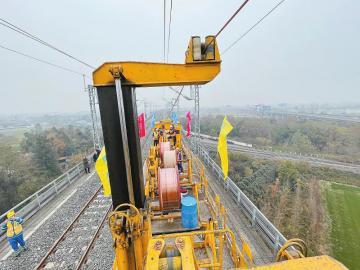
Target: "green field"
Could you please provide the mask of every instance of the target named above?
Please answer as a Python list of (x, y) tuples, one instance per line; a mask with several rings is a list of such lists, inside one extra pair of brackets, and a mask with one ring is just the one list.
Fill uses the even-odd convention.
[(334, 183), (329, 184), (325, 184), (325, 190), (328, 213), (331, 220), (331, 230), (330, 234), (331, 240), (332, 255), (351, 269), (360, 269), (360, 188)]
[(0, 144), (4, 144), (16, 147), (18, 147), (24, 135), (24, 133), (29, 131), (31, 129), (27, 128), (15, 128), (17, 129), (12, 129), (0, 130)]

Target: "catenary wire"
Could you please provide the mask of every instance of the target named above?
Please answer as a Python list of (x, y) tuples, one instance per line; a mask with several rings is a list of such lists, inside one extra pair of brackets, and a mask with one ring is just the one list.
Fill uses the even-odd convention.
[(173, 4), (173, 0), (170, 0), (170, 8), (169, 19), (168, 32), (167, 45), (167, 49), (166, 62), (168, 62), (170, 47), (171, 31), (172, 14)]
[(184, 88), (184, 86), (182, 86), (181, 90), (179, 92), (177, 97), (172, 105), (170, 112), (172, 112), (176, 104), (179, 99), (180, 95), (181, 95)]
[(27, 54), (21, 52), (7, 47), (2, 45), (0, 45), (0, 48), (14, 53), (25, 57), (33, 60), (39, 62), (55, 67), (72, 73), (87, 77), (86, 75), (80, 72), (67, 68), (63, 66), (52, 63), (42, 59), (37, 58)]
[[(181, 89), (179, 90), (176, 89), (170, 86), (168, 87), (174, 92), (178, 94), (179, 94), (179, 93)], [(189, 101), (192, 100), (193, 100), (193, 99), (181, 93), (181, 96), (185, 98), (185, 99)]]
[(282, 0), (277, 4), (269, 11), (259, 20), (251, 27), (245, 32), (237, 39), (232, 43), (222, 52), (221, 51), (221, 55), (223, 55), (227, 52), (234, 46), (235, 46), (237, 42), (238, 42), (243, 38), (258, 25), (269, 15), (276, 9), (284, 2), (287, 0)]
[(217, 33), (215, 36), (216, 39), (220, 34), (228, 25), (235, 17), (243, 8), (250, 0), (245, 0), (241, 5), (235, 12), (226, 22), (222, 27)]
[(210, 45), (210, 44), (214, 42), (215, 40), (229, 24), (243, 8), (250, 0), (245, 0), (240, 6), (234, 13), (225, 23), (216, 34), (209, 43), (205, 46), (204, 51), (206, 51)]
[(14, 31), (31, 39), (41, 44), (58, 52), (82, 64), (92, 69), (95, 69), (95, 67), (83, 61), (68, 53), (41, 39), (34, 35), (15, 25), (2, 18), (0, 18), (0, 24)]
[[(205, 48), (204, 51), (206, 51), (208, 47), (222, 32), (236, 16), (244, 7), (250, 0), (245, 0), (240, 6), (234, 13), (225, 23), (216, 34), (212, 40), (208, 44)], [(179, 92), (177, 97), (176, 99), (172, 105), (171, 112), (179, 98), (182, 93), (183, 87)], [(164, 34), (165, 32), (165, 0), (164, 1)], [(164, 41), (165, 39), (165, 34), (164, 36)], [(165, 49), (165, 46), (164, 47)]]
[(166, 45), (166, 0), (164, 0), (163, 3), (163, 61), (165, 62)]

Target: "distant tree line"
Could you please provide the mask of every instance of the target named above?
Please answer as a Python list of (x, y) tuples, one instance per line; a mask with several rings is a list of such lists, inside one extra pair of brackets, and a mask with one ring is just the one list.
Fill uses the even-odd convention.
[(48, 183), (62, 173), (58, 163), (58, 158), (63, 157), (68, 157), (71, 166), (80, 161), (82, 156), (91, 150), (92, 142), (89, 129), (84, 128), (76, 128), (72, 126), (57, 128), (44, 129), (39, 124), (29, 132), (25, 133), (19, 147), (0, 144), (0, 150), (2, 154), (0, 156), (0, 213), (4, 212)]
[[(256, 159), (241, 153), (235, 153), (229, 152), (229, 176), (248, 197), (265, 215), (288, 239), (296, 237), (302, 238), (307, 244), (310, 250), (310, 254), (328, 254), (331, 250), (331, 246), (329, 237), (330, 233), (330, 226), (327, 216), (326, 203), (322, 193), (321, 180), (360, 185), (360, 176), (352, 173), (338, 171), (326, 168), (312, 167), (303, 162), (279, 161)], [(215, 151), (211, 151), (210, 155), (219, 162), (218, 156)]]
[[(229, 135), (230, 138), (252, 144), (258, 147), (264, 147), (291, 152), (306, 154), (321, 154), (327, 157), (352, 162), (360, 162), (360, 125), (358, 124), (333, 122), (329, 121), (311, 120), (298, 120), (295, 118), (280, 119), (235, 117), (230, 115), (228, 118), (234, 128)], [(218, 136), (224, 115), (210, 116), (201, 117), (201, 132), (213, 136)]]

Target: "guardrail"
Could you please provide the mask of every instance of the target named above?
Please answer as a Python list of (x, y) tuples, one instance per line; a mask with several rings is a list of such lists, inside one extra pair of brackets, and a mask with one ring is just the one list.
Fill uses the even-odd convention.
[[(17, 216), (21, 216), (25, 221), (29, 219), (43, 207), (49, 203), (53, 198), (67, 187), (80, 178), (84, 173), (84, 167), (82, 162), (81, 162), (61, 175), (51, 182), (12, 208), (5, 213), (0, 216), (0, 223), (2, 223), (7, 219), (6, 215), (8, 211), (14, 210)], [(0, 241), (3, 237), (4, 232), (0, 232)]]
[(275, 255), (278, 251), (284, 244), (287, 240), (283, 235), (265, 216), (252, 202), (231, 179), (228, 177), (226, 181), (224, 181), (224, 175), (219, 165), (211, 158), (209, 154), (200, 143), (196, 144), (191, 140), (187, 140), (189, 144), (194, 151), (212, 171), (216, 176), (217, 181), (228, 191), (228, 193), (237, 205), (239, 205), (241, 210), (245, 215), (250, 222), (253, 227), (259, 234), (266, 244), (273, 250)]

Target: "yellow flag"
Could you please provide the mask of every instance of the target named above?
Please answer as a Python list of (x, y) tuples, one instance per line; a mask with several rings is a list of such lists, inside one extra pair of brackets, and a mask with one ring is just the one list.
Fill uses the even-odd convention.
[(224, 175), (225, 180), (228, 176), (228, 160), (227, 141), (227, 135), (232, 131), (233, 127), (230, 123), (225, 116), (223, 121), (218, 140), (218, 152), (220, 157), (222, 170)]
[(245, 240), (241, 238), (242, 244), (242, 252), (247, 255), (248, 259), (249, 259), (251, 264), (253, 263), (253, 256), (250, 248), (248, 244)]
[(99, 177), (103, 187), (104, 192), (104, 196), (108, 196), (111, 195), (111, 190), (110, 186), (108, 169), (107, 164), (106, 156), (105, 147), (103, 147), (96, 162), (95, 167), (97, 173)]

